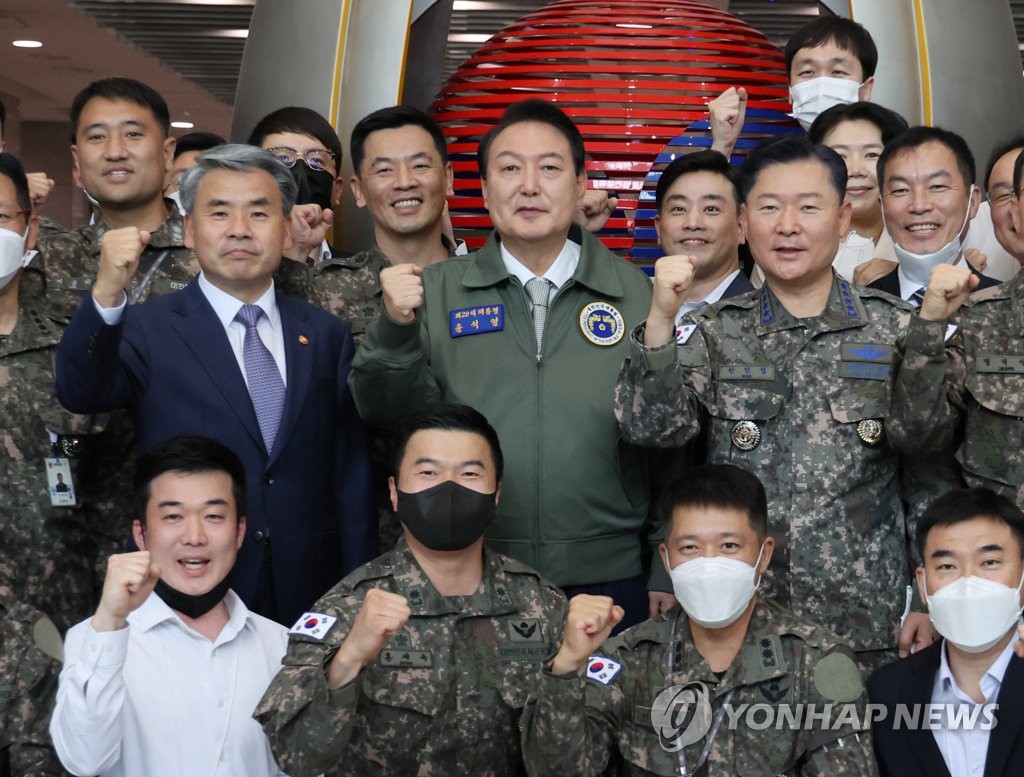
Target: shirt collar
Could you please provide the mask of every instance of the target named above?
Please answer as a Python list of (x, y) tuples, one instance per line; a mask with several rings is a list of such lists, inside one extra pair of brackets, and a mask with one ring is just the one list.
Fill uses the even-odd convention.
[(737, 277), (741, 270), (738, 268), (728, 275), (710, 292), (701, 301), (691, 302), (684, 302), (679, 311), (677, 318), (677, 322), (687, 314), (704, 306), (713, 304), (721, 299), (724, 293)]
[[(902, 266), (898, 266), (897, 272), (900, 290), (900, 297), (906, 301), (910, 301), (914, 293), (924, 288), (909, 280), (905, 275)], [(961, 267), (967, 267), (969, 266), (963, 256), (961, 255), (957, 262), (952, 266)]]
[[(982, 692), (985, 696), (987, 702), (993, 702), (998, 696), (1005, 673), (1013, 654), (1014, 647), (1019, 640), (1015, 622), (1012, 637), (1008, 643), (986, 671), (980, 683)], [(938, 688), (944, 691), (950, 691), (960, 698), (967, 696), (958, 686), (950, 668), (947, 653), (947, 640), (943, 639), (939, 671), (937, 677)]]
[[(144, 632), (148, 632), (163, 623), (169, 622), (190, 633), (195, 633), (156, 593), (152, 593), (139, 607), (128, 616), (128, 620), (132, 627)], [(229, 613), (229, 620), (222, 629), (214, 644), (221, 644), (230, 641), (254, 621), (253, 615), (233, 590), (229, 589), (224, 599)]]
[(851, 284), (833, 271), (833, 284), (825, 309), (817, 317), (797, 318), (787, 311), (771, 291), (767, 283), (763, 285), (757, 298), (758, 304), (758, 322), (756, 330), (759, 337), (769, 332), (799, 327), (817, 327), (816, 331), (834, 331), (863, 326), (867, 319), (866, 311), (858, 295), (854, 292)]
[[(558, 255), (546, 271), (541, 277), (548, 280), (556, 289), (560, 289), (574, 274), (578, 266), (581, 253), (581, 245), (567, 239)], [(537, 276), (508, 251), (502, 242), (500, 249), (502, 259), (509, 274), (518, 278), (524, 287), (528, 281)]]
[[(240, 300), (215, 286), (205, 278), (205, 274), (201, 272), (198, 276), (198, 284), (201, 291), (213, 309), (225, 329), (232, 323), (244, 303)], [(269, 287), (254, 303), (262, 308), (268, 321), (274, 322), (276, 315), (276, 297), (274, 284), (272, 280)]]

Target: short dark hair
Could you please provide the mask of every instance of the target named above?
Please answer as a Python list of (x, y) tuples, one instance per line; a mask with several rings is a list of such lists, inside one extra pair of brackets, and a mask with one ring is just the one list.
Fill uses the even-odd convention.
[(174, 158), (176, 159), (183, 154), (197, 151), (201, 152), (226, 143), (225, 139), (215, 133), (203, 131), (197, 131), (184, 134), (177, 138), (174, 154)]
[(686, 175), (699, 172), (710, 172), (723, 176), (732, 186), (735, 201), (738, 208), (741, 199), (738, 170), (730, 164), (724, 155), (717, 151), (707, 150), (702, 150), (680, 156), (669, 164), (661, 174), (657, 184), (656, 193), (656, 208), (660, 212), (668, 192), (677, 180)]
[(784, 58), (787, 78), (790, 77), (793, 60), (800, 49), (817, 47), (829, 42), (833, 43), (839, 48), (852, 52), (861, 63), (864, 81), (873, 76), (877, 67), (878, 55), (877, 48), (870, 34), (861, 24), (845, 18), (831, 15), (824, 15), (798, 28), (789, 39), (784, 50)]
[(439, 125), (424, 112), (411, 106), (391, 106), (374, 111), (361, 119), (352, 130), (350, 140), (351, 163), (357, 176), (365, 156), (365, 142), (369, 135), (378, 131), (413, 126), (419, 127), (429, 134), (443, 163), (448, 163), (448, 153), (446, 141)]
[(1024, 514), (1014, 501), (989, 489), (981, 487), (976, 487), (949, 491), (936, 499), (924, 510), (916, 524), (917, 541), (920, 555), (923, 560), (928, 535), (933, 528), (951, 526), (977, 518), (986, 518), (1007, 525), (1018, 543), (1020, 554), (1024, 559)]
[(145, 526), (146, 510), (152, 491), (152, 483), (159, 476), (168, 472), (191, 474), (223, 472), (230, 476), (237, 517), (245, 516), (247, 508), (246, 495), (246, 475), (244, 466), (238, 456), (230, 449), (217, 441), (197, 435), (177, 435), (150, 448), (138, 457), (134, 479), (134, 516)]
[(192, 215), (200, 183), (207, 173), (216, 170), (225, 170), (237, 172), (252, 172), (263, 171), (272, 176), (277, 184), (281, 194), (283, 211), (286, 216), (291, 213), (297, 197), (298, 187), (291, 173), (274, 155), (252, 144), (234, 144), (226, 143), (203, 152), (197, 158), (195, 164), (184, 172), (179, 182), (179, 197), (182, 208), (186, 214)]
[(585, 161), (585, 146), (581, 133), (570, 117), (554, 104), (545, 100), (530, 98), (510, 105), (503, 114), (498, 124), (485, 134), (479, 144), (477, 158), (481, 179), (487, 180), (487, 157), (490, 148), (497, 136), (506, 129), (518, 123), (536, 122), (550, 125), (564, 135), (569, 144), (575, 175), (579, 175), (584, 171)]
[(880, 188), (884, 185), (886, 168), (890, 160), (895, 156), (904, 152), (915, 149), (929, 142), (937, 142), (951, 151), (956, 159), (957, 166), (965, 184), (969, 186), (974, 183), (976, 175), (975, 159), (967, 143), (960, 135), (939, 127), (914, 126), (902, 133), (885, 145), (877, 163), (877, 172), (878, 184)]
[(20, 162), (12, 153), (0, 153), (0, 175), (7, 177), (12, 183), (14, 187), (16, 200), (19, 208), (31, 212), (33, 208), (26, 172)]
[(909, 127), (907, 121), (899, 114), (876, 103), (860, 101), (848, 104), (836, 105), (819, 114), (808, 130), (808, 139), (815, 144), (821, 144), (829, 133), (842, 123), (856, 121), (865, 121), (875, 126), (881, 133), (882, 145), (886, 144)]
[(262, 146), (264, 139), (269, 135), (285, 132), (292, 132), (307, 135), (319, 141), (334, 155), (335, 169), (340, 173), (343, 156), (342, 145), (335, 130), (324, 117), (315, 111), (304, 107), (291, 106), (278, 109), (264, 116), (254, 127), (247, 141), (251, 145)]
[(7, 111), (4, 103), (0, 99), (0, 136), (2, 136), (6, 128), (7, 115)]
[(1013, 191), (1016, 196), (1019, 196), (1022, 180), (1022, 175), (1024, 175), (1024, 150), (1022, 150), (1015, 159), (1013, 174)]
[(437, 403), (425, 407), (409, 415), (396, 425), (392, 438), (392, 473), (397, 478), (409, 440), (415, 433), (425, 430), (461, 431), (481, 435), (487, 442), (491, 450), (497, 482), (501, 481), (504, 469), (504, 461), (497, 433), (484, 416), (472, 407), (463, 404), (451, 403)]
[(114, 101), (126, 101), (148, 108), (154, 115), (165, 137), (170, 133), (170, 115), (166, 101), (155, 89), (137, 80), (126, 77), (111, 77), (92, 82), (78, 93), (73, 100), (70, 115), (72, 127), (72, 143), (76, 137), (81, 114), (88, 102), (96, 97)]
[(762, 541), (768, 534), (768, 509), (765, 489), (757, 476), (742, 467), (730, 464), (710, 464), (692, 468), (673, 480), (664, 490), (660, 499), (660, 513), (667, 531), (671, 531), (674, 513), (678, 508), (707, 507), (723, 509), (735, 509), (746, 513), (751, 527)]
[[(993, 169), (1001, 157), (1014, 150), (1024, 149), (1024, 133), (1018, 133), (1010, 137), (1003, 139), (994, 146), (990, 154), (985, 168), (983, 182), (986, 191), (988, 190), (990, 179)], [(1016, 184), (1014, 184), (1014, 191), (1018, 190)]]
[(848, 175), (846, 164), (836, 152), (826, 146), (812, 144), (808, 138), (802, 134), (787, 134), (769, 138), (761, 142), (749, 153), (740, 169), (740, 186), (742, 201), (746, 202), (762, 170), (774, 165), (810, 160), (818, 160), (828, 169), (830, 182), (838, 194), (840, 203), (845, 197)]

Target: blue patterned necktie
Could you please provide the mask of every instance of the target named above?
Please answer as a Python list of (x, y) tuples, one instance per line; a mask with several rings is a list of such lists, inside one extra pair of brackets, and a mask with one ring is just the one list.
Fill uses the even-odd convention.
[(257, 323), (266, 313), (257, 305), (246, 304), (241, 307), (235, 318), (246, 327), (243, 348), (243, 359), (249, 391), (268, 455), (272, 450), (283, 413), (285, 397), (285, 386), (277, 365), (271, 353), (258, 334)]
[(912, 294), (908, 301), (916, 307), (920, 307), (922, 305), (924, 296), (926, 289), (924, 286), (916, 291)]

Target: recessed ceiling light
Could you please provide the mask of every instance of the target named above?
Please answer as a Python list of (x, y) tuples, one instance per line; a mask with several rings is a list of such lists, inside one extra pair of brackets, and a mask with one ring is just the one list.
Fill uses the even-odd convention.
[(21, 48), (39, 48), (43, 45), (41, 41), (33, 40), (16, 40), (12, 42), (13, 46)]
[(194, 127), (194, 123), (187, 121), (175, 121), (171, 123), (171, 127), (179, 129), (191, 129)]

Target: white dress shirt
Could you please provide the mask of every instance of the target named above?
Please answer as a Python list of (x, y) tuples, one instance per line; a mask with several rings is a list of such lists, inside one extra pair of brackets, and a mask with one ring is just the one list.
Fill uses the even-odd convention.
[(250, 611), (231, 590), (225, 599), (231, 617), (213, 643), (190, 628), (154, 593), (128, 617), (128, 627), (113, 632), (96, 632), (88, 619), (68, 631), (56, 705), (49, 729), (63, 766), (74, 774), (134, 777), (276, 777), (280, 775), (266, 737), (251, 715), (281, 663), (288, 642), (284, 627)]
[[(213, 309), (224, 329), (244, 380), (248, 383), (243, 356), (245, 325), (234, 319), (244, 303), (213, 285), (200, 271), (198, 282), (200, 290)], [(268, 290), (254, 303), (263, 309), (264, 314), (257, 323), (257, 333), (274, 358), (283, 382), (287, 387), (287, 376), (284, 337), (273, 281)], [(122, 321), (127, 305), (127, 297), (123, 292), (120, 304), (112, 308), (105, 308), (93, 299), (96, 310), (107, 325), (116, 325)]]
[[(985, 721), (985, 716), (979, 713), (978, 718), (979, 724), (969, 728), (965, 725), (935, 728), (932, 732), (943, 758), (952, 777), (982, 777), (984, 772), (991, 730), (982, 727), (980, 723)], [(946, 641), (942, 646), (940, 667), (934, 682), (931, 700), (933, 704), (958, 706), (965, 705), (971, 710), (980, 705), (959, 688), (948, 664)], [(980, 681), (980, 687), (986, 704), (996, 704), (1003, 679), (1013, 653), (1013, 649), (1019, 638), (1015, 626), (1012, 639), (991, 665)]]
[(536, 277), (540, 277), (549, 281), (553, 288), (555, 293), (572, 278), (578, 266), (581, 253), (581, 245), (567, 239), (558, 255), (543, 275), (537, 276), (506, 249), (504, 245), (500, 243), (500, 253), (505, 266), (510, 274), (518, 278), (525, 290), (527, 282)]

